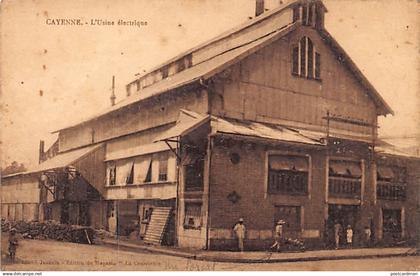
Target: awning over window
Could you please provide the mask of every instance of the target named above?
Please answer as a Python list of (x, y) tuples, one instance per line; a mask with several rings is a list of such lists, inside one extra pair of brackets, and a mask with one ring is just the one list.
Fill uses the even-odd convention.
[(362, 172), (361, 167), (359, 162), (350, 161), (332, 160), (329, 163), (330, 174), (345, 176), (360, 177), (362, 176)]
[(269, 165), (271, 169), (276, 170), (289, 170), (304, 171), (308, 171), (308, 159), (304, 157), (297, 156), (281, 155), (271, 155), (269, 158)]
[(106, 151), (105, 161), (108, 161), (122, 159), (137, 156), (145, 155), (169, 150), (168, 146), (163, 142), (139, 145), (133, 145), (128, 141), (126, 146), (113, 147), (108, 145)]
[(146, 179), (149, 169), (151, 161), (152, 161), (151, 156), (143, 156), (135, 158), (134, 169), (134, 182), (137, 183), (144, 183)]
[(190, 111), (181, 109), (179, 117), (176, 124), (154, 140), (154, 142), (169, 140), (176, 137), (181, 137), (196, 129), (204, 124), (210, 120), (210, 115), (204, 115), (200, 114)]
[[(213, 132), (230, 134), (270, 139), (288, 142), (318, 145), (325, 145), (320, 141), (325, 135), (320, 133), (307, 131), (303, 134), (298, 130), (287, 127), (284, 127), (276, 125), (253, 122), (241, 121), (224, 119), (217, 117), (212, 117), (212, 121), (211, 124)], [(306, 135), (311, 132), (311, 135)]]
[(53, 157), (38, 165), (29, 171), (24, 173), (30, 173), (41, 172), (61, 168), (72, 166), (80, 160), (92, 153), (103, 145), (101, 144), (97, 145), (93, 145), (63, 153), (59, 153), (59, 154)]
[(378, 166), (377, 168), (378, 178), (385, 179), (392, 179), (396, 176), (395, 175), (393, 171), (390, 167), (384, 166)]
[(133, 161), (131, 160), (129, 161), (120, 161), (116, 163), (116, 184), (119, 185), (124, 185), (127, 183), (127, 179), (132, 169), (133, 163)]

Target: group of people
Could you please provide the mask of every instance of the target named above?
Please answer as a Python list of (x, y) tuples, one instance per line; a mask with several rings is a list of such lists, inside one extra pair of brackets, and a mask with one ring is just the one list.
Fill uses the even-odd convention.
[[(244, 246), (245, 232), (246, 228), (245, 227), (243, 218), (240, 218), (233, 228), (233, 230), (237, 239), (238, 243), (238, 247), (239, 251), (243, 252), (244, 250)], [(274, 232), (274, 244), (269, 248), (271, 249), (275, 248), (278, 252), (279, 251), (282, 245), (283, 239), (283, 225), (287, 223), (283, 220), (279, 220), (276, 224)]]
[[(340, 245), (340, 239), (343, 235), (343, 228), (341, 224), (337, 222), (334, 225), (334, 231), (335, 245), (335, 249), (338, 249)], [(353, 230), (351, 226), (352, 225), (348, 225), (345, 231), (345, 239), (347, 246), (352, 247), (353, 241)]]
[[(349, 225), (344, 229), (342, 225), (338, 221), (337, 220), (334, 225), (334, 233), (335, 249), (337, 249), (342, 245), (341, 241), (344, 240), (346, 247), (350, 248), (353, 247), (354, 235), (354, 231), (351, 225)], [(283, 233), (283, 228), (286, 223), (284, 220), (281, 219), (276, 222), (276, 225), (274, 231), (274, 242), (270, 249), (275, 249), (279, 252), (283, 245), (285, 240)], [(240, 218), (233, 228), (233, 231), (238, 242), (238, 250), (243, 252), (244, 248), (245, 230), (246, 230), (243, 218)], [(365, 246), (370, 246), (372, 234), (370, 227), (366, 226), (363, 231), (363, 242)]]
[[(334, 233), (335, 249), (338, 249), (340, 246), (340, 240), (341, 240), (343, 236), (347, 247), (351, 247), (353, 246), (354, 234), (353, 227), (352, 229), (351, 225), (347, 225), (345, 232), (342, 226), (338, 221), (334, 225)], [(365, 245), (365, 246), (369, 246), (371, 241), (371, 237), (372, 233), (370, 227), (366, 226), (363, 231), (363, 241)]]

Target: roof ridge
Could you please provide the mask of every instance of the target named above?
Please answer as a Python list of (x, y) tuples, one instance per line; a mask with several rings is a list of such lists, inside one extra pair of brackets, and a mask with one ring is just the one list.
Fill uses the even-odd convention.
[(157, 70), (177, 60), (182, 57), (192, 53), (207, 46), (219, 41), (231, 35), (235, 34), (244, 30), (260, 22), (261, 22), (291, 6), (303, 1), (304, 0), (291, 0), (287, 3), (283, 3), (278, 7), (264, 13), (258, 16), (257, 16), (250, 20), (241, 24), (235, 26), (216, 36), (188, 49), (150, 69), (145, 73), (139, 76), (134, 80), (129, 83), (132, 83), (139, 79), (140, 79)]

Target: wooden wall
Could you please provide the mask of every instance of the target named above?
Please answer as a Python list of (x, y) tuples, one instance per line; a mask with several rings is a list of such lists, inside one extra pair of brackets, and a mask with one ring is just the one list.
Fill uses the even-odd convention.
[(105, 147), (103, 146), (94, 151), (84, 158), (80, 160), (74, 164), (77, 169), (81, 174), (84, 179), (91, 185), (103, 196), (106, 194), (104, 189), (105, 183), (105, 164), (103, 161), (105, 157)]
[[(178, 117), (179, 109), (183, 108), (202, 113), (207, 113), (208, 106), (207, 95), (204, 91), (189, 91), (185, 92), (177, 92), (164, 95), (143, 101), (132, 106), (102, 117), (95, 121), (93, 121), (60, 131), (59, 136), (59, 145), (60, 151), (64, 151), (96, 142), (104, 141), (116, 137), (129, 134), (176, 121)], [(92, 138), (92, 132), (94, 137)]]
[(128, 84), (126, 88), (128, 93), (132, 94), (165, 78), (163, 72), (166, 71), (166, 75), (169, 76), (176, 74), (190, 67), (201, 63), (235, 47), (245, 44), (255, 39), (282, 27), (286, 26), (292, 22), (293, 17), (292, 12), (292, 8), (289, 7), (273, 15), (267, 20), (261, 20), (254, 24), (248, 22), (236, 28), (228, 35), (225, 33), (211, 40), (209, 43), (195, 47), (191, 52), (182, 56), (176, 57), (165, 65), (148, 73), (136, 80)]
[[(316, 30), (308, 27), (302, 27), (241, 61), (227, 70), (223, 75), (228, 77), (217, 80), (215, 84), (216, 96), (212, 98), (212, 113), (235, 118), (259, 121), (286, 123), (297, 126), (325, 131), (327, 122), (324, 118), (329, 110), (331, 115), (338, 116), (352, 120), (357, 120), (372, 124), (376, 124), (376, 107), (364, 89), (357, 81), (346, 67), (338, 61), (335, 55), (331, 50), (322, 40)], [(321, 80), (309, 80), (292, 75), (291, 60), (292, 48), (302, 36), (308, 36), (314, 44), (315, 50), (321, 54)], [(343, 130), (352, 133), (368, 135), (372, 135), (372, 128), (345, 123), (331, 122), (331, 129)]]
[(1, 182), (0, 189), (1, 203), (39, 203), (40, 197), (40, 193), (38, 177), (37, 175), (17, 175), (13, 177), (3, 178), (2, 177)]

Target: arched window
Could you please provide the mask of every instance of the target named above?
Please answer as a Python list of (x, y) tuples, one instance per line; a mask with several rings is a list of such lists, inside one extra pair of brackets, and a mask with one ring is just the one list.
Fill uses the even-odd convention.
[(298, 45), (293, 46), (292, 57), (292, 73), (297, 76), (304, 77), (310, 79), (320, 79), (320, 54), (315, 51), (315, 47), (309, 37), (304, 36), (299, 40)]

